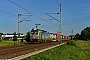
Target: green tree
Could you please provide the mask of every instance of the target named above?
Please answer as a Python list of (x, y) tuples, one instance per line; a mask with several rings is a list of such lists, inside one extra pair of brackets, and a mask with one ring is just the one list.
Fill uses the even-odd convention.
[(81, 39), (84, 40), (90, 40), (90, 26), (88, 27), (87, 27), (83, 30), (81, 32)]
[(0, 33), (0, 35), (3, 35), (3, 33)]
[(14, 37), (13, 35), (13, 41), (17, 41), (17, 39), (16, 32), (13, 33)]
[(79, 39), (80, 41), (80, 34), (78, 33), (75, 35), (75, 39)]
[(30, 32), (27, 32), (26, 38), (26, 42), (30, 42)]
[(1, 37), (2, 35), (0, 33), (0, 43), (1, 41)]
[(0, 42), (3, 34), (3, 33), (0, 33)]

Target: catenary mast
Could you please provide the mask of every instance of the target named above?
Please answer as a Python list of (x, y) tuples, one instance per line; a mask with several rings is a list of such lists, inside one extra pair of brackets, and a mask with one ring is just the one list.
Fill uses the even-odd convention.
[[(61, 36), (62, 32), (61, 29), (61, 25), (62, 15), (61, 6), (61, 2), (60, 5), (60, 24), (59, 28), (60, 36)], [(62, 39), (63, 37), (60, 37), (60, 39), (60, 40), (62, 44)]]

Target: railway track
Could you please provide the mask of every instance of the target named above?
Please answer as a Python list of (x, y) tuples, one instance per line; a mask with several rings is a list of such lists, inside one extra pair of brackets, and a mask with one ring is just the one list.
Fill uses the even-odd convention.
[[(11, 46), (7, 47), (0, 47), (0, 59), (9, 59), (22, 55), (32, 52), (36, 51), (37, 50), (43, 49), (51, 46), (59, 44), (59, 42), (51, 42), (49, 43), (34, 44), (28, 44), (16, 46), (13, 46), (9, 47)], [(64, 40), (63, 42), (65, 42)]]

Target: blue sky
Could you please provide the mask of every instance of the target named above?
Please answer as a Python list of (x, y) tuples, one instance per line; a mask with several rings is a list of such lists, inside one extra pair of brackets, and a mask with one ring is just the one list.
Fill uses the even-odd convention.
[[(56, 33), (59, 29), (59, 22), (54, 20), (51, 21), (47, 19), (53, 19), (48, 16), (44, 14), (47, 13), (55, 13), (59, 12), (59, 4), (62, 3), (62, 34), (66, 35), (70, 35), (71, 33), (72, 28), (74, 30), (74, 34), (82, 32), (81, 31), (81, 30), (88, 26), (90, 26), (90, 0), (4, 0), (0, 0), (0, 32), (7, 33), (13, 33), (14, 31), (17, 32), (18, 30), (18, 14), (22, 14), (25, 15), (25, 13), (30, 13), (32, 16), (29, 18), (27, 19), (32, 21), (24, 21), (21, 23), (20, 24), (20, 32), (26, 34), (26, 32), (27, 32), (33, 28), (37, 29), (35, 28), (35, 24), (37, 24), (38, 23), (42, 25), (38, 26), (39, 29), (42, 29), (47, 30), (47, 31)], [(50, 14), (53, 16), (58, 19), (60, 19), (60, 15), (54, 14)], [(20, 18), (21, 20), (26, 16), (21, 16)], [(40, 19), (45, 19), (44, 21)], [(11, 3), (14, 2), (15, 4)], [(20, 6), (17, 6), (18, 4)], [(9, 1), (13, 1), (11, 2)], [(17, 5), (15, 5), (16, 3)]]

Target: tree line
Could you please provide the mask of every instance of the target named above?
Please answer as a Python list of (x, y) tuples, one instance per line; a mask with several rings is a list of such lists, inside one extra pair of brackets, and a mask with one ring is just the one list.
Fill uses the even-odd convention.
[(80, 35), (78, 32), (75, 36), (75, 39), (84, 40), (90, 40), (90, 26), (85, 28), (81, 31)]
[[(90, 26), (85, 28), (79, 33), (81, 34), (78, 33), (76, 34), (74, 39), (77, 40), (90, 40)], [(13, 33), (14, 37), (13, 35), (13, 41), (17, 41), (17, 37), (16, 34), (17, 36), (16, 32)], [(30, 37), (30, 32), (27, 32), (26, 39), (26, 41), (29, 41)], [(1, 35), (3, 35), (3, 33), (0, 33), (0, 38), (1, 40)]]

